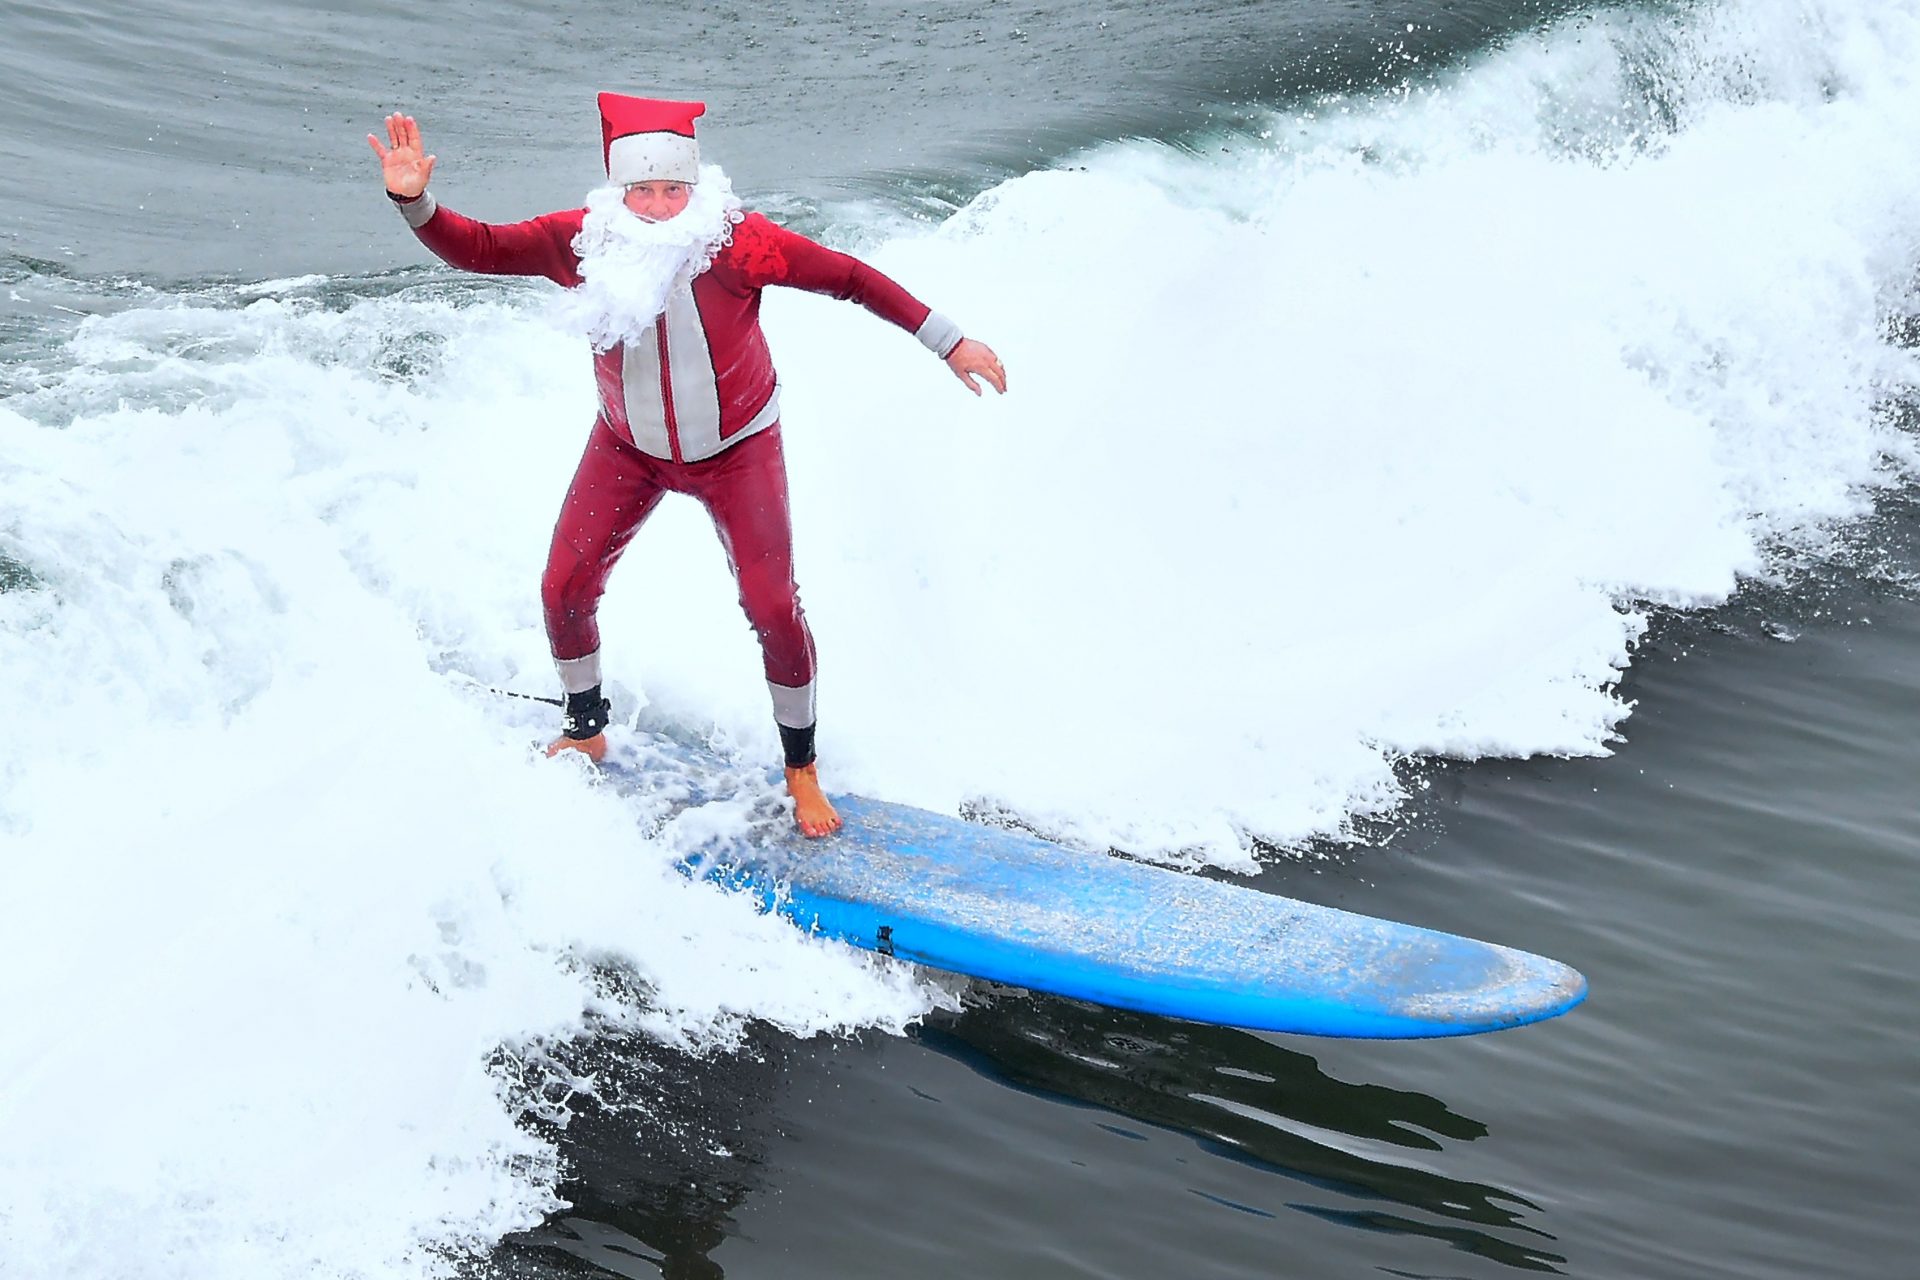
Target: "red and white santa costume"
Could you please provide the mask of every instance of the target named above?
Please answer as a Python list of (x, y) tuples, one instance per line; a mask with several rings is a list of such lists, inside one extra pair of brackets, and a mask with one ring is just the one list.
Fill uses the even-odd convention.
[[(854, 301), (913, 335), (943, 359), (961, 340), (961, 331), (878, 270), (752, 213), (735, 214), (730, 237), (723, 236), (708, 267), (670, 289), (662, 312), (640, 333), (593, 355), (600, 410), (557, 521), (542, 587), (547, 633), (567, 693), (591, 690), (601, 683), (596, 609), (611, 567), (666, 492), (688, 493), (708, 509), (739, 584), (741, 604), (760, 640), (777, 723), (786, 731), (799, 731), (809, 760), (815, 712), (816, 658), (794, 579), (777, 376), (759, 317), (762, 289), (777, 284)], [(430, 192), (398, 206), (422, 243), (450, 265), (477, 272), (543, 276), (571, 290), (584, 284), (582, 253), (576, 247), (588, 210), (575, 208), (504, 226), (479, 222), (439, 206)], [(608, 179), (617, 186), (649, 180), (696, 181), (700, 173), (693, 125), (704, 105), (600, 95)], [(796, 736), (782, 732), (795, 765)]]

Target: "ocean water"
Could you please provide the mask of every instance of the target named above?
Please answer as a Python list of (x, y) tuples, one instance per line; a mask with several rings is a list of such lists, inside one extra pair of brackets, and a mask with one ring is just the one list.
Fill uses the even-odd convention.
[[(269, 7), (243, 25), (224, 7), (173, 0), (140, 11), (13, 5), (0, 70), (0, 223), (0, 1274), (28, 1277), (858, 1275), (1906, 1276), (1913, 1269), (1920, 1000), (1920, 618), (1915, 493), (1920, 327), (1920, 7), (1909, 0), (1745, 0), (1660, 4), (991, 4), (415, 9)], [(765, 320), (783, 376), (801, 584), (822, 652), (822, 762), (832, 784), (1554, 955), (1589, 975), (1590, 1002), (1563, 1020), (1471, 1040), (1387, 1045), (1217, 1031), (962, 982), (811, 940), (671, 871), (678, 850), (742, 820), (728, 808), (666, 823), (530, 752), (548, 718), (487, 688), (552, 692), (535, 588), (552, 518), (594, 409), (585, 353), (543, 285), (456, 275), (429, 258), (385, 204), (363, 135), (395, 108), (420, 117), (448, 206), (501, 222), (575, 204), (595, 179), (598, 88), (704, 97), (706, 150), (755, 206), (868, 257), (1003, 355), (1012, 393), (975, 401), (914, 344), (830, 300), (771, 294)], [(668, 503), (622, 563), (601, 612), (618, 716), (716, 744), (748, 779), (777, 752), (754, 651), (704, 516)]]

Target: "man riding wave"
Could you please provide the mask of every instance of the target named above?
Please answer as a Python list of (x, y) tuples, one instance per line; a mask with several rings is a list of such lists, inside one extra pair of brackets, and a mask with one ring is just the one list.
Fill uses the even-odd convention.
[(390, 197), (421, 241), (445, 262), (467, 271), (543, 276), (566, 288), (565, 309), (591, 339), (600, 407), (555, 527), (541, 590), (547, 633), (566, 698), (564, 730), (547, 748), (604, 758), (610, 705), (603, 695), (597, 610), (610, 570), (666, 492), (690, 494), (708, 510), (735, 575), (743, 608), (760, 641), (798, 826), (809, 836), (826, 835), (841, 824), (816, 775), (815, 646), (796, 592), (777, 376), (759, 318), (762, 289), (780, 284), (853, 301), (912, 334), (978, 396), (982, 380), (1004, 394), (1006, 371), (992, 351), (868, 265), (744, 210), (718, 166), (701, 166), (693, 128), (705, 105), (600, 94), (607, 185), (588, 194), (586, 206), (511, 224), (478, 223), (440, 205), (426, 188), (437, 158), (426, 154), (415, 119), (398, 113), (386, 119), (387, 145), (370, 135)]

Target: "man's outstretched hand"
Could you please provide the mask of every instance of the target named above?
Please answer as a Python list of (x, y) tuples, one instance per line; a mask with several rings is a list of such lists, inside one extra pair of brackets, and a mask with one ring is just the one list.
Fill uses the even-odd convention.
[(1005, 394), (1007, 387), (1005, 369), (993, 351), (983, 343), (970, 339), (963, 339), (946, 358), (946, 362), (955, 375), (976, 395), (983, 394), (981, 387), (975, 379), (976, 375), (994, 387), (998, 393)]
[(425, 154), (418, 125), (412, 117), (396, 113), (387, 117), (385, 122), (389, 146), (383, 147), (373, 133), (367, 137), (370, 146), (380, 158), (387, 190), (394, 195), (409, 199), (417, 197), (425, 191), (437, 157)]

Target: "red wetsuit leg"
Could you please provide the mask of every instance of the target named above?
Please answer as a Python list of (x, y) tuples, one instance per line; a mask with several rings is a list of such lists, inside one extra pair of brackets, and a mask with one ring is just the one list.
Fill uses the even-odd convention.
[(542, 583), (542, 601), (550, 643), (556, 660), (580, 659), (597, 651), (601, 644), (595, 615), (611, 568), (666, 491), (660, 469), (664, 465), (621, 440), (603, 419), (597, 420), (558, 516)]
[(762, 646), (765, 674), (776, 695), (776, 719), (794, 729), (811, 726), (815, 647), (799, 599), (793, 571), (792, 536), (783, 449), (777, 424), (708, 461), (690, 465), (681, 471), (682, 487), (706, 506), (737, 580), (741, 605)]

